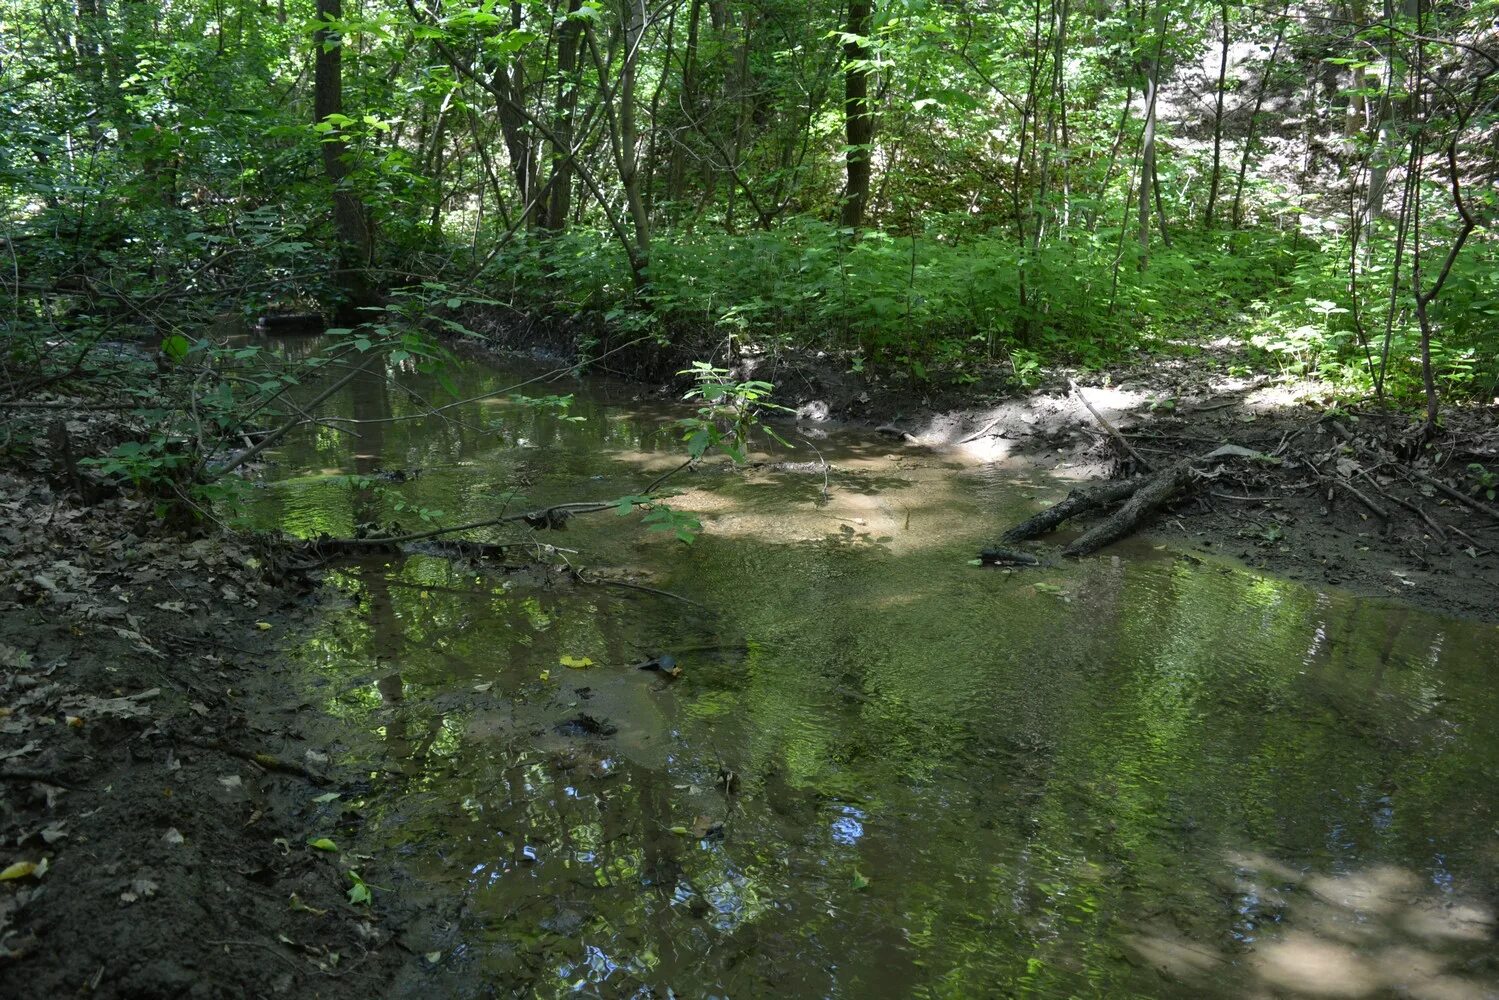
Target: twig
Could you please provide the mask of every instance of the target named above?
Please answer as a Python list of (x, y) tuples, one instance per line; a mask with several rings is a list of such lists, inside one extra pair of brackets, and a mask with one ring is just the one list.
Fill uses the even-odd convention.
[(1474, 499), (1438, 480), (1414, 469), (1402, 469), (1406, 472), (1427, 483), (1446, 495), (1472, 509), (1499, 521), (1499, 510), (1480, 501)]
[(1079, 386), (1073, 380), (1069, 379), (1068, 384), (1072, 392), (1076, 394), (1079, 399), (1110, 437), (1130, 455), (1140, 467), (1147, 471), (1153, 471), (1153, 468), (1115, 427), (1093, 406)]
[(1346, 480), (1335, 476), (1321, 475), (1322, 482), (1328, 485), (1339, 488), (1350, 494), (1383, 521), (1388, 522), (1390, 517), (1386, 510)]
[(822, 497), (824, 501), (830, 499), (829, 482), (829, 466), (826, 460), (821, 453), (811, 441), (805, 435), (800, 438), (814, 451), (822, 465), (822, 469), (824, 481), (822, 492)]
[(1197, 407), (1193, 407), (1185, 412), (1192, 414), (1210, 412), (1234, 406), (1240, 404), (1242, 400), (1236, 399), (1232, 399), (1227, 401), (1207, 406)]
[(1445, 543), (1447, 539), (1444, 527), (1416, 504), (1394, 495), (1380, 487), (1367, 472), (1361, 470), (1360, 474), (1371, 487), (1383, 497), (1415, 514), (1425, 522), (1439, 540)]
[[(216, 477), (222, 477), (233, 471), (255, 457), (295, 428), (304, 424), (306, 420), (300, 418), (286, 422), (270, 432), (253, 447), (244, 451), (216, 471)], [(365, 369), (357, 368), (326, 388), (301, 409), (311, 410), (353, 381)]]
[(602, 579), (591, 579), (587, 577), (579, 570), (573, 570), (573, 577), (583, 584), (614, 586), (634, 590), (683, 602), (708, 611), (706, 606), (696, 601), (668, 591), (637, 584), (621, 581)]
[(957, 444), (965, 444), (984, 436), (993, 428), (1000, 423), (1004, 415), (1003, 413), (992, 420), (979, 431), (969, 435), (959, 440)]
[(223, 741), (205, 740), (189, 737), (176, 737), (179, 741), (198, 748), (218, 751), (255, 764), (265, 769), (300, 777), (315, 785), (326, 786), (331, 779), (295, 763), (283, 760), (273, 755), (245, 750)]

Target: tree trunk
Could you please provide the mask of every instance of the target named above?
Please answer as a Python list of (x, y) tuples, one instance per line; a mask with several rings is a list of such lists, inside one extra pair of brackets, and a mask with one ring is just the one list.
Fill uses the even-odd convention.
[(1209, 187), (1209, 192), (1204, 221), (1206, 228), (1213, 228), (1221, 174), (1221, 153), (1223, 134), (1223, 119), (1226, 85), (1226, 73), (1230, 50), (1230, 31), (1228, 5), (1224, 2), (1220, 4), (1220, 13), (1222, 32), (1219, 70), (1217, 84), (1214, 120), (1213, 153)]
[(1248, 163), (1254, 151), (1257, 124), (1267, 90), (1285, 34), (1290, 4), (1290, 0), (1286, 0), (1277, 27), (1277, 34), (1259, 83), (1250, 117), (1236, 182), (1232, 211), (1232, 228), (1237, 230), (1242, 223), (1242, 198), (1247, 176)]
[(541, 217), (541, 227), (553, 232), (565, 230), (571, 209), (572, 183), (574, 170), (572, 145), (578, 86), (577, 73), (578, 50), (583, 24), (575, 15), (581, 7), (581, 0), (568, 0), (567, 10), (568, 16), (559, 30), (557, 48), (558, 92), (553, 130), (555, 141), (552, 151), (552, 165)]
[(1158, 77), (1165, 30), (1164, 17), (1162, 14), (1157, 33), (1157, 46), (1149, 67), (1145, 83), (1145, 116), (1142, 140), (1142, 152), (1139, 200), (1139, 232), (1140, 250), (1139, 269), (1143, 271), (1148, 267), (1151, 226), (1151, 201), (1156, 185), (1156, 155), (1155, 142)]
[[(363, 206), (351, 187), (347, 145), (342, 138), (342, 128), (335, 128), (321, 144), (324, 175), (332, 190), (332, 220), (338, 245), (338, 283), (346, 298), (337, 311), (342, 319), (350, 319), (360, 307), (370, 303), (372, 296), (367, 270), (373, 251), (372, 233)], [(342, 114), (342, 39), (336, 24), (341, 18), (341, 0), (317, 0), (317, 19), (326, 26), (315, 31), (314, 118), (316, 123), (326, 122), (330, 116)]]
[(618, 113), (618, 141), (619, 171), (627, 208), (634, 231), (634, 244), (631, 255), (631, 266), (636, 290), (643, 289), (648, 282), (647, 273), (650, 250), (650, 226), (642, 194), (638, 132), (636, 122), (636, 90), (640, 57), (646, 21), (645, 0), (623, 0), (625, 54), (621, 70)]
[(842, 226), (856, 229), (862, 225), (870, 190), (874, 119), (869, 97), (869, 70), (866, 64), (870, 56), (870, 50), (863, 40), (869, 36), (872, 20), (872, 5), (870, 0), (849, 0), (846, 34), (851, 37), (844, 43), (845, 77), (846, 172), (847, 179), (842, 211)]

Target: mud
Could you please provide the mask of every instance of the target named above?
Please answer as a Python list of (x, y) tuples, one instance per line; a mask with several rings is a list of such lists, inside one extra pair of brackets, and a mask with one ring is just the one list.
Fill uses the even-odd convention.
[(21, 999), (83, 995), (109, 997), (370, 996), (418, 958), (403, 950), (392, 914), (350, 904), (348, 868), (378, 884), (382, 872), (367, 860), (308, 847), (308, 839), (339, 836), (342, 809), (360, 783), (342, 758), (335, 727), (292, 699), (277, 641), (308, 597), (300, 580), (277, 578), (268, 555), (224, 538), (164, 535), (139, 507), (120, 501), (79, 509), (32, 477), (0, 476), (0, 544), (8, 553), (0, 579), (0, 789), (0, 868), (35, 864), (31, 873), (0, 882), (0, 995)]
[[(1267, 453), (1283, 449), (1276, 464), (1225, 465), (1221, 481), (1206, 483), (1154, 524), (1153, 541), (1218, 554), (1295, 580), (1336, 586), (1360, 595), (1393, 598), (1435, 613), (1499, 622), (1499, 521), (1464, 505), (1413, 474), (1429, 475), (1463, 494), (1472, 491), (1471, 461), (1499, 473), (1499, 400), (1446, 407), (1441, 435), (1426, 443), (1411, 412), (1370, 399), (1351, 404), (1335, 388), (1305, 377), (1269, 374), (1247, 346), (1226, 338), (1208, 345), (1111, 364), (1098, 372), (1055, 367), (1035, 374), (1035, 385), (1023, 386), (1003, 363), (932, 373), (922, 379), (900, 369), (865, 374), (853, 358), (834, 352), (802, 349), (740, 350), (710, 358), (741, 376), (773, 382), (776, 401), (794, 411), (794, 430), (815, 439), (845, 428), (878, 429), (910, 447), (1026, 472), (1038, 469), (1074, 484), (1099, 482), (1122, 472), (1121, 453), (1073, 388), (1082, 389), (1101, 416), (1123, 430), (1138, 454), (1156, 468), (1230, 444)], [(641, 397), (665, 402), (679, 397), (686, 383), (671, 375), (693, 359), (652, 346), (607, 358), (605, 369), (635, 380)], [(501, 324), (491, 340), (468, 345), (480, 355), (512, 344), (541, 357), (567, 339), (568, 329), (529, 328), (521, 335)], [(1327, 481), (1347, 477), (1388, 516), (1381, 518), (1345, 491)], [(598, 351), (617, 348), (606, 337)], [(995, 524), (996, 538), (1009, 524)]]

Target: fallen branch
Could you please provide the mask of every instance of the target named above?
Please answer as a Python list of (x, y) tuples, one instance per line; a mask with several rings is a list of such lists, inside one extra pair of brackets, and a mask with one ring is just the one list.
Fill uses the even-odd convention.
[[(524, 512), (503, 515), (471, 523), (394, 536), (376, 536), (361, 538), (325, 538), (302, 541), (303, 547), (317, 552), (321, 547), (349, 551), (389, 548), (437, 539), (441, 536), (524, 521), (533, 528), (560, 528), (571, 515), (619, 509), (620, 499), (615, 500), (563, 503)], [(670, 477), (688, 467), (694, 459), (688, 460), (660, 474), (645, 487), (642, 493), (629, 498), (630, 507), (636, 507), (651, 503), (655, 490)], [(495, 543), (460, 541), (448, 544), (498, 549), (536, 544), (535, 542)]]
[(1453, 499), (1475, 511), (1480, 512), (1499, 522), (1499, 510), (1491, 506), (1466, 495), (1446, 484), (1417, 470), (1411, 469), (1405, 471)]
[(56, 775), (51, 772), (34, 769), (6, 768), (0, 770), (0, 781), (11, 782), (29, 783), (34, 782), (74, 790), (79, 790), (80, 786)]
[(1006, 532), (1003, 537), (1008, 541), (1019, 541), (1037, 538), (1054, 530), (1063, 522), (1075, 516), (1115, 504), (1132, 496), (1144, 483), (1146, 479), (1136, 478), (1106, 483), (1092, 490), (1073, 489), (1065, 499), (1045, 510), (1040, 512)]
[(1116, 444), (1132, 457), (1140, 468), (1149, 471), (1153, 468), (1114, 426), (1091, 404), (1082, 390), (1073, 380), (1069, 379), (1068, 384), (1070, 388), (1077, 396), (1090, 413)]
[(1416, 504), (1393, 494), (1379, 486), (1367, 472), (1361, 471), (1362, 476), (1374, 490), (1386, 499), (1415, 514), (1426, 523), (1438, 540), (1444, 543), (1448, 540), (1443, 526), (1424, 510)]
[(580, 571), (574, 571), (572, 575), (579, 582), (590, 585), (607, 586), (613, 586), (677, 600), (707, 611), (706, 606), (696, 601), (671, 592), (625, 581), (589, 578)]
[(315, 785), (324, 786), (328, 784), (330, 779), (293, 762), (287, 761), (270, 754), (246, 750), (224, 741), (206, 740), (189, 737), (178, 737), (179, 741), (198, 748), (217, 751), (257, 765), (264, 769), (299, 777)]
[(984, 436), (991, 430), (1000, 423), (1004, 416), (1002, 412), (1001, 416), (997, 416), (980, 430), (963, 438), (958, 441), (959, 444), (965, 444)]
[(1335, 476), (1321, 475), (1321, 480), (1324, 484), (1343, 490), (1360, 502), (1378, 517), (1381, 521), (1388, 522), (1390, 517), (1386, 510), (1346, 480)]
[(1086, 556), (1133, 533), (1142, 521), (1155, 511), (1176, 498), (1190, 486), (1194, 477), (1193, 459), (1181, 461), (1141, 484), (1119, 510), (1067, 546), (1062, 554), (1070, 556)]

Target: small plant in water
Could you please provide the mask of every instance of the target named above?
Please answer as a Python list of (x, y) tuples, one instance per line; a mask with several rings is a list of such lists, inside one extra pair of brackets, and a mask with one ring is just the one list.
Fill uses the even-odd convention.
[(684, 399), (698, 399), (703, 402), (695, 416), (679, 420), (691, 458), (696, 460), (713, 448), (722, 452), (737, 464), (745, 461), (745, 448), (753, 431), (759, 429), (776, 442), (789, 446), (775, 431), (762, 422), (767, 411), (789, 412), (787, 408), (771, 402), (769, 398), (775, 387), (770, 383), (757, 380), (735, 380), (729, 371), (700, 361), (677, 374), (693, 376), (697, 383), (685, 394)]

